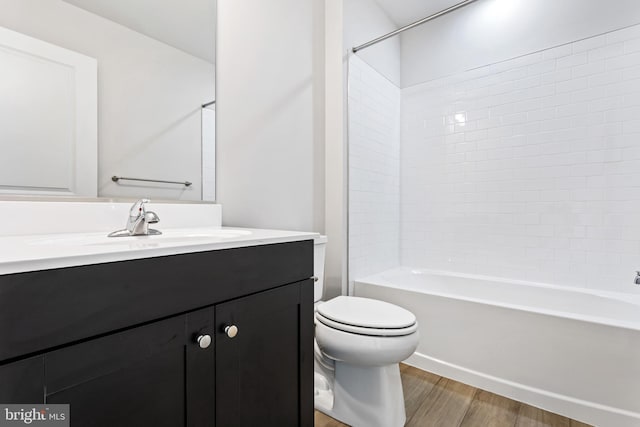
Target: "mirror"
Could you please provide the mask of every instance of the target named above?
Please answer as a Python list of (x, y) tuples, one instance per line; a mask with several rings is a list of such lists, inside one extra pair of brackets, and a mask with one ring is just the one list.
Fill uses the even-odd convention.
[(13, 194), (124, 198), (148, 198), (193, 201), (215, 201), (215, 71), (216, 0), (191, 0), (187, 2), (159, 0), (0, 0), (0, 160), (0, 195)]

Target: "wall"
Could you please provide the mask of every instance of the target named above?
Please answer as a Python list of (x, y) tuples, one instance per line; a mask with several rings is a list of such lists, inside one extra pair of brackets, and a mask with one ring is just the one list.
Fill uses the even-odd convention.
[(325, 266), (325, 299), (347, 292), (348, 243), (347, 208), (347, 155), (345, 133), (346, 128), (344, 87), (343, 40), (343, 7), (342, 0), (326, 1), (324, 5), (324, 75), (325, 117), (325, 232), (328, 238)]
[[(201, 196), (201, 132), (200, 105), (215, 98), (214, 65), (79, 8), (58, 0), (0, 0), (0, 25), (28, 35), (95, 58), (98, 62), (98, 135), (99, 151), (98, 192), (99, 196), (132, 197), (144, 195), (150, 197), (189, 200), (199, 200)], [(163, 185), (115, 184), (109, 179), (115, 174), (128, 176), (191, 181), (195, 184), (189, 188)]]
[(638, 292), (632, 282), (640, 257), (640, 225), (636, 219), (640, 207), (640, 150), (637, 143), (640, 133), (640, 25), (548, 49), (496, 64), (404, 89), (402, 95), (402, 262), (411, 266), (491, 275), (613, 291)]
[(217, 125), (217, 199), (223, 206), (223, 221), (224, 225), (323, 231), (324, 221), (324, 199), (320, 184), (324, 182), (324, 161), (313, 156), (317, 149), (316, 144), (322, 144), (320, 124), (315, 120), (315, 114), (320, 114), (313, 96), (321, 96), (313, 89), (322, 75), (321, 64), (314, 63), (314, 48), (323, 44), (318, 38), (317, 25), (324, 24), (314, 19), (313, 11), (318, 0), (280, 0), (267, 2), (259, 0), (220, 0), (218, 5), (217, 72), (218, 100), (216, 105)]
[[(347, 48), (395, 28), (392, 22), (377, 7), (372, 15), (367, 15), (375, 2), (356, 0), (323, 2), (318, 0), (265, 2), (245, 0), (232, 2), (219, 1), (218, 64), (218, 125), (217, 158), (218, 201), (224, 205), (224, 224), (229, 225), (313, 230), (328, 234), (325, 279), (325, 299), (346, 292), (347, 261), (346, 124), (346, 72)], [(399, 82), (399, 39), (373, 49), (369, 56), (375, 60), (376, 50), (385, 52), (381, 65), (390, 64), (389, 75)], [(374, 25), (360, 26), (363, 16), (369, 16)], [(348, 34), (343, 34), (352, 24), (359, 26)], [(262, 79), (255, 79), (256, 68), (261, 70)], [(238, 55), (238, 52), (254, 52), (252, 56)]]
[(349, 69), (349, 277), (351, 282), (356, 278), (361, 278), (399, 265), (400, 211), (400, 89), (355, 55), (350, 58)]
[(572, 41), (578, 40), (638, 23), (640, 19), (640, 3), (636, 0), (618, 0), (611, 2), (595, 0), (482, 0), (402, 34), (402, 88), (429, 80), (522, 55)]

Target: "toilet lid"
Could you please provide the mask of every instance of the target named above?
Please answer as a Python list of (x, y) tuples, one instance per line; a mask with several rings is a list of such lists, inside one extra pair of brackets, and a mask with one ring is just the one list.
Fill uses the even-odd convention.
[(363, 327), (346, 324), (334, 321), (323, 316), (319, 313), (316, 313), (316, 325), (317, 329), (321, 325), (344, 332), (349, 333), (367, 336), (380, 337), (400, 337), (414, 334), (418, 329), (418, 324), (417, 322), (406, 328), (381, 328)]
[(386, 302), (365, 298), (346, 296), (339, 296), (324, 303), (318, 306), (317, 313), (323, 317), (339, 324), (353, 326), (359, 328), (370, 328), (386, 330), (410, 328), (416, 324), (416, 317), (408, 310)]

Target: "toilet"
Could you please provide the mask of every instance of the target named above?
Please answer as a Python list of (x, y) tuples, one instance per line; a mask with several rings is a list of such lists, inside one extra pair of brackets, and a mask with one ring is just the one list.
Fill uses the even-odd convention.
[(315, 408), (333, 418), (355, 427), (404, 427), (406, 418), (399, 363), (414, 352), (418, 343), (418, 326), (415, 316), (407, 310), (392, 304), (372, 299), (348, 296), (340, 296), (325, 302), (321, 301), (324, 285), (324, 265), (326, 237), (320, 236), (314, 240), (314, 269), (317, 280), (314, 289), (315, 311), (315, 376), (314, 380), (315, 396)]

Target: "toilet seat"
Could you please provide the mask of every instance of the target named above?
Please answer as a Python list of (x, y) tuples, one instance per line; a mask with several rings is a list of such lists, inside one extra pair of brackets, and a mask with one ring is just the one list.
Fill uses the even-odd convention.
[(384, 366), (397, 363), (407, 358), (415, 351), (419, 337), (419, 331), (417, 330), (410, 334), (398, 336), (378, 336), (348, 332), (325, 325), (325, 323), (318, 321), (316, 325), (316, 342), (323, 355), (334, 361), (346, 363), (353, 366)]
[(328, 327), (345, 332), (370, 336), (401, 336), (413, 334), (418, 328), (415, 316), (409, 311), (395, 305), (381, 301), (357, 297), (339, 296), (317, 307), (316, 320)]

